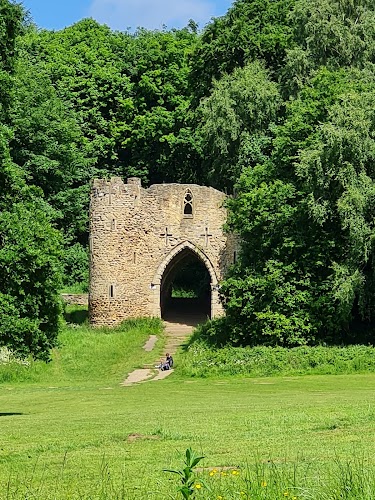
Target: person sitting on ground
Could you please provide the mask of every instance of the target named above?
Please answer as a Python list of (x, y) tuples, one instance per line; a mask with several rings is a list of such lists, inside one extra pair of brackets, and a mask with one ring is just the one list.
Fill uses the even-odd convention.
[(163, 369), (163, 366), (165, 363), (163, 359), (163, 358), (160, 359), (160, 363), (154, 367), (157, 368), (161, 370)]
[(172, 356), (168, 353), (166, 353), (166, 362), (169, 366), (170, 369), (173, 368), (173, 364), (174, 364)]

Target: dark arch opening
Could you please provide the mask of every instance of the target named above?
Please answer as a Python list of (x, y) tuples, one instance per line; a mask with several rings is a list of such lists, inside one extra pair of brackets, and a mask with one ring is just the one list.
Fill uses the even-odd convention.
[(211, 317), (211, 278), (206, 266), (198, 256), (189, 248), (185, 248), (175, 256), (167, 266), (161, 280), (160, 295), (161, 315), (164, 320), (194, 325), (205, 321)]

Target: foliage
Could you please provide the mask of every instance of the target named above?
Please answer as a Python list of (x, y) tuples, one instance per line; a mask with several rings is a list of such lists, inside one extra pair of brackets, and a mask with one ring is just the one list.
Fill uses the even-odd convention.
[(253, 168), (245, 169), (236, 187), (237, 196), (229, 201), (230, 214), (229, 227), (241, 236), (243, 243), (242, 256), (221, 288), (231, 327), (236, 328), (236, 341), (249, 344), (260, 343), (289, 346), (315, 342), (321, 339), (340, 342), (346, 338), (351, 320), (357, 318), (370, 324), (373, 316), (372, 299), (372, 246), (374, 227), (371, 207), (374, 195), (373, 172), (374, 153), (373, 130), (373, 105), (375, 83), (372, 70), (332, 70), (322, 69), (304, 86), (299, 95), (288, 107), (285, 121), (275, 129), (274, 146), (270, 160)]
[(118, 123), (115, 133), (121, 149), (120, 158), (122, 176), (137, 174), (147, 183), (174, 182), (192, 182), (197, 168), (198, 155), (189, 117), (190, 93), (188, 86), (189, 64), (189, 57), (195, 47), (197, 36), (196, 31), (188, 27), (180, 30), (158, 31), (138, 30), (133, 37), (124, 44), (124, 71), (128, 74), (133, 87), (133, 100), (134, 112), (130, 123)]
[(223, 17), (217, 18), (207, 25), (203, 32), (192, 58), (191, 84), (194, 89), (195, 101), (198, 105), (200, 98), (209, 94), (214, 81), (219, 79), (226, 74), (230, 74), (233, 70), (256, 60), (261, 60), (275, 77), (283, 66), (287, 50), (295, 45), (293, 38), (292, 24), (288, 20), (288, 16), (296, 0), (236, 0), (233, 5)]
[(59, 233), (51, 227), (43, 209), (36, 200), (15, 203), (10, 210), (4, 210), (0, 212), (0, 232), (1, 236), (0, 253), (0, 274), (2, 278), (0, 285), (0, 315), (2, 319), (0, 326), (0, 345), (9, 347), (21, 357), (25, 357), (31, 354), (37, 358), (48, 359), (50, 350), (55, 343), (58, 331), (61, 306), (58, 291), (61, 286), (61, 241)]
[(10, 153), (14, 162), (25, 172), (28, 184), (40, 187), (45, 198), (56, 210), (55, 219), (59, 228), (63, 229), (66, 242), (87, 242), (88, 220), (87, 210), (88, 204), (88, 183), (94, 174), (93, 160), (90, 156), (89, 146), (80, 129), (77, 113), (72, 110), (58, 96), (45, 63), (31, 64), (23, 50), (16, 67), (14, 99), (11, 110), (11, 116), (13, 136), (10, 145)]
[(243, 376), (257, 377), (309, 375), (364, 373), (375, 373), (374, 346), (360, 345), (335, 347), (331, 346), (305, 346), (290, 348), (262, 346), (254, 347), (233, 347), (228, 345), (220, 346), (215, 337), (210, 337), (217, 332), (204, 326), (203, 331), (197, 341), (190, 343), (187, 351), (180, 356), (178, 363), (179, 373), (186, 377), (208, 377)]
[(19, 6), (3, 0), (0, 4), (0, 28), (2, 32), (2, 41), (0, 45), (0, 58), (1, 62), (0, 77), (0, 96), (2, 108), (0, 127), (0, 254), (0, 346), (7, 346), (20, 357), (25, 357), (31, 354), (37, 358), (48, 359), (50, 350), (55, 343), (58, 330), (60, 310), (60, 301), (58, 295), (61, 279), (60, 261), (61, 257), (61, 241), (59, 233), (51, 226), (50, 221), (53, 213), (50, 207), (40, 199), (40, 191), (26, 186), (23, 172), (12, 162), (9, 145), (12, 133), (9, 121), (11, 98), (11, 87), (15, 62), (15, 38), (20, 31), (23, 11)]
[(114, 32), (90, 19), (85, 19), (66, 29), (56, 32), (30, 30), (22, 40), (23, 56), (26, 61), (31, 59), (34, 67), (42, 67), (56, 90), (57, 95), (73, 113), (87, 144), (88, 153), (94, 160), (98, 175), (140, 176), (144, 182), (159, 182), (189, 177), (180, 164), (187, 166), (186, 154), (191, 145), (189, 125), (185, 122), (189, 101), (187, 77), (189, 72), (188, 57), (194, 46), (197, 35), (192, 29), (153, 32), (141, 29), (134, 34)]
[(276, 84), (270, 80), (269, 73), (260, 62), (253, 62), (243, 68), (235, 69), (231, 75), (227, 75), (218, 81), (214, 81), (211, 95), (202, 100), (197, 112), (200, 118), (200, 128), (198, 132), (202, 141), (204, 178), (213, 185), (223, 189), (232, 189), (244, 166), (252, 166), (261, 161), (267, 154), (267, 149), (270, 145), (270, 126), (276, 119), (281, 102), (279, 92)]
[(15, 42), (16, 38), (22, 31), (22, 21), (24, 13), (21, 5), (12, 2), (8, 0), (1, 0), (0, 3), (0, 117), (1, 123), (7, 119), (7, 112), (11, 102), (11, 92), (13, 84), (13, 78), (14, 68), (16, 60), (15, 55)]
[[(228, 202), (229, 216), (228, 229), (238, 234), (243, 252), (220, 289), (228, 318), (209, 327), (235, 344), (296, 346), (324, 342), (346, 342), (364, 328), (371, 330), (374, 319), (373, 216), (374, 111), (375, 9), (371, 0), (266, 0), (236, 0), (225, 16), (213, 20), (199, 34), (193, 21), (185, 28), (159, 31), (114, 32), (88, 18), (60, 31), (41, 30), (23, 20), (23, 8), (6, 0), (0, 0), (0, 181), (2, 218), (12, 220), (12, 210), (27, 210), (50, 235), (50, 224), (61, 231), (64, 248), (64, 287), (87, 287), (87, 236), (89, 179), (95, 176), (140, 176), (144, 184), (167, 182), (207, 183), (236, 196)], [(18, 308), (9, 298), (3, 300), (9, 319)], [(59, 238), (54, 232), (51, 262), (58, 255)], [(59, 282), (57, 267), (53, 286)], [(40, 329), (36, 324), (21, 328)], [(44, 241), (41, 253), (49, 248)], [(30, 230), (35, 237), (39, 229)]]
[(187, 448), (185, 454), (184, 467), (180, 470), (164, 469), (165, 472), (170, 472), (176, 474), (180, 477), (181, 485), (178, 489), (178, 491), (182, 496), (186, 500), (194, 498), (196, 491), (201, 487), (200, 483), (196, 483), (196, 476), (194, 471), (194, 467), (205, 457), (196, 455), (191, 448)]
[[(20, 363), (17, 359), (4, 363), (0, 362), (0, 383), (51, 383), (52, 378), (54, 384), (61, 385), (72, 383), (80, 384), (97, 382), (106, 383), (114, 382), (118, 384), (125, 378), (126, 374), (141, 363), (154, 362), (155, 352), (145, 353), (141, 347), (152, 333), (162, 337), (162, 326), (161, 321), (155, 318), (142, 318), (138, 320), (126, 321), (114, 328), (90, 328), (85, 321), (82, 325), (72, 323), (84, 308), (70, 308), (68, 318), (72, 322), (63, 326), (59, 334), (57, 344), (52, 350), (50, 363), (46, 364), (40, 361), (28, 359), (26, 363)], [(87, 307), (85, 313), (87, 318)]]
[(65, 272), (63, 278), (64, 288), (75, 285), (80, 287), (82, 292), (87, 292), (89, 279), (88, 272), (88, 257), (89, 259), (88, 249), (77, 243), (65, 249), (64, 254), (64, 268)]

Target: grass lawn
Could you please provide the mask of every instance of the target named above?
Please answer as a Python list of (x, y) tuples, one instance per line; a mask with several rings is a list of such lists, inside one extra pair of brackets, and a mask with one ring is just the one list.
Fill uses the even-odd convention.
[[(367, 374), (261, 378), (183, 379), (177, 371), (163, 381), (145, 383), (129, 387), (121, 387), (120, 382), (130, 368), (130, 359), (137, 368), (145, 335), (133, 334), (129, 329), (126, 344), (120, 332), (117, 341), (128, 347), (122, 351), (123, 371), (119, 359), (111, 360), (108, 344), (117, 346), (110, 334), (100, 339), (100, 349), (92, 354), (96, 360), (102, 351), (108, 354), (91, 370), (86, 359), (86, 375), (79, 369), (74, 374), (72, 356), (62, 347), (55, 353), (53, 362), (43, 370), (36, 370), (32, 380), (18, 383), (1, 383), (0, 391), (0, 498), (19, 499), (89, 499), (155, 499), (176, 498), (176, 478), (161, 469), (180, 467), (182, 454), (188, 446), (206, 456), (201, 465), (205, 468), (217, 468), (218, 472), (202, 471), (200, 475), (213, 490), (197, 489), (195, 498), (248, 498), (349, 499), (372, 499), (375, 491), (373, 478), (367, 481), (368, 493), (349, 492), (347, 496), (335, 496), (336, 483), (341, 483), (349, 475), (365, 475), (374, 471), (375, 410), (374, 405), (375, 375)], [(77, 328), (73, 351), (81, 345), (81, 363), (87, 348), (91, 352), (89, 337), (93, 332), (84, 334)], [(238, 468), (238, 475), (219, 470), (225, 466)], [(72, 331), (65, 331), (64, 336), (73, 335)], [(111, 365), (105, 371), (103, 364)], [(345, 469), (350, 461), (353, 467)]]

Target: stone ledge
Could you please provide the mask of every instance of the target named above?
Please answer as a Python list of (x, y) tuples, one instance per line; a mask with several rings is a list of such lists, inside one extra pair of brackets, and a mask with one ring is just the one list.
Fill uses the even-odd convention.
[(88, 294), (68, 294), (62, 293), (61, 296), (65, 303), (70, 304), (77, 305), (88, 306)]

